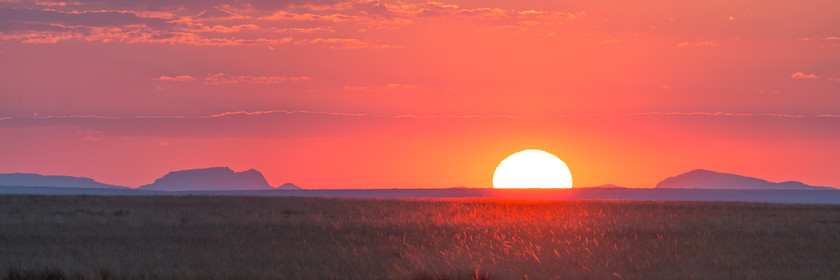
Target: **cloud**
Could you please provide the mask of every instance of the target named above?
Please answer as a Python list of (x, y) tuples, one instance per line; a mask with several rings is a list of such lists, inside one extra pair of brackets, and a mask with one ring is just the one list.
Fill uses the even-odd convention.
[(705, 116), (728, 117), (766, 117), (789, 118), (823, 118), (827, 117), (832, 118), (838, 118), (840, 115), (802, 115), (790, 114), (768, 113), (759, 114), (751, 113), (743, 113), (721, 112), (645, 112), (643, 113), (636, 113), (624, 114), (628, 116), (643, 116), (648, 115), (652, 116), (663, 115), (695, 116)]
[(66, 34), (50, 32), (45, 32), (43, 33), (36, 33), (20, 34), (6, 35), (0, 34), (0, 40), (17, 40), (23, 43), (32, 43), (37, 44), (52, 43), (56, 43), (60, 41), (75, 39), (74, 35), (70, 34)]
[(89, 142), (95, 142), (100, 140), (105, 137), (105, 133), (104, 132), (95, 130), (89, 128), (83, 130), (77, 131), (77, 134), (81, 136), (81, 140)]
[(240, 24), (242, 25), (226, 26), (219, 25), (207, 26), (201, 26), (190, 31), (194, 32), (203, 32), (226, 33), (232, 33), (245, 31), (250, 30), (258, 30), (259, 26), (252, 24)]
[(812, 36), (814, 37), (801, 37), (796, 39), (796, 40), (803, 41), (810, 41), (815, 42), (828, 43), (832, 45), (836, 45), (840, 41), (840, 37), (836, 36), (832, 36), (822, 37)]
[(288, 76), (266, 75), (235, 75), (224, 73), (215, 73), (211, 74), (207, 74), (202, 80), (189, 75), (167, 76), (161, 76), (155, 79), (156, 80), (168, 82), (192, 82), (199, 81), (203, 84), (208, 85), (225, 85), (248, 84), (274, 84), (291, 83), (308, 82), (312, 81), (312, 78), (305, 76)]
[(297, 82), (307, 82), (313, 80), (309, 77), (305, 76), (261, 76), (239, 75), (232, 75), (223, 73), (209, 74), (202, 82), (207, 85), (219, 85), (242, 84), (278, 84), (290, 82), (296, 83)]
[[(433, 2), (412, 4), (400, 2), (390, 3), (375, 0), (331, 1), (281, 1), (273, 5), (255, 0), (231, 4), (225, 4), (218, 1), (206, 1), (201, 5), (179, 1), (168, 4), (153, 0), (142, 5), (129, 3), (81, 1), (70, 2), (38, 1), (47, 9), (33, 9), (29, 6), (0, 8), (0, 40), (11, 40), (33, 44), (51, 44), (74, 40), (90, 42), (135, 44), (139, 43), (208, 46), (263, 46), (273, 49), (276, 45), (294, 42), (298, 45), (324, 45), (331, 49), (378, 49), (401, 48), (401, 45), (358, 36), (352, 33), (376, 30), (395, 29), (422, 21), (431, 22), (443, 19), (479, 21), (485, 30), (508, 30), (493, 27), (532, 29), (540, 34), (556, 34), (554, 26), (584, 15), (564, 12), (491, 8), (462, 8), (456, 5)], [(307, 34), (334, 33), (340, 27), (342, 36), (307, 38)], [(281, 37), (280, 33), (297, 33), (304, 38)], [(540, 26), (553, 27), (540, 30)]]
[(238, 14), (232, 10), (217, 6), (204, 10), (197, 15), (187, 18), (191, 20), (202, 21), (221, 21), (241, 19), (248, 19), (249, 17)]
[(349, 23), (361, 25), (375, 29), (384, 29), (413, 24), (419, 21), (432, 20), (438, 20), (444, 18), (478, 20), (489, 22), (493, 25), (528, 25), (532, 26), (547, 25), (562, 25), (566, 21), (573, 20), (585, 14), (583, 13), (575, 14), (564, 12), (528, 10), (521, 11), (497, 8), (462, 8), (456, 5), (430, 1), (416, 4), (402, 2), (390, 3), (375, 0), (371, 1), (348, 1), (330, 5), (296, 5), (290, 6), (286, 9), (275, 11), (272, 15), (259, 17), (260, 20), (269, 21), (302, 21), (332, 23)]
[(390, 83), (382, 86), (355, 86), (347, 85), (343, 87), (343, 90), (348, 91), (357, 91), (374, 92), (397, 91), (416, 90), (420, 88), (419, 86), (413, 85), (394, 83)]
[(325, 45), (333, 49), (361, 49), (372, 48), (377, 49), (400, 48), (403, 46), (385, 44), (375, 43), (365, 40), (350, 38), (315, 38), (313, 39), (301, 39), (294, 42), (297, 45), (317, 45), (315, 44)]
[(677, 45), (679, 47), (716, 47), (721, 46), (715, 41), (699, 41), (694, 43), (686, 42), (682, 42)]
[[(55, 43), (71, 40), (108, 43), (117, 42), (132, 44), (139, 43), (166, 44), (179, 44), (203, 46), (269, 46), (292, 42), (292, 37), (279, 38), (273, 33), (262, 34), (267, 36), (263, 37), (258, 34), (250, 34), (240, 35), (244, 32), (259, 30), (259, 25), (248, 23), (228, 25), (202, 23), (202, 20), (215, 19), (220, 17), (178, 17), (174, 12), (160, 11), (101, 10), (68, 11), (0, 8), (0, 40), (15, 40), (25, 43)], [(199, 16), (207, 14), (202, 12)]]
[[(237, 1), (219, 0), (204, 0), (200, 1), (190, 0), (153, 0), (135, 1), (113, 0), (76, 0), (74, 1), (61, 1), (66, 3), (66, 6), (86, 6), (107, 7), (125, 9), (158, 9), (163, 8), (183, 10), (194, 14), (211, 8), (230, 5), (234, 5), (259, 9), (263, 10), (268, 9), (280, 9), (295, 5), (303, 4), (322, 5), (331, 5), (340, 2), (339, 0), (241, 0)], [(29, 7), (33, 2), (38, 3), (62, 3), (58, 1), (38, 0), (33, 1), (29, 0), (24, 1), (20, 0), (0, 0), (0, 3), (21, 3)], [(50, 7), (65, 7), (58, 4)]]
[(571, 114), (532, 116), (528, 117), (504, 114), (494, 115), (480, 115), (472, 114), (458, 115), (454, 114), (446, 115), (418, 115), (410, 114), (388, 115), (361, 113), (341, 112), (310, 110), (288, 110), (278, 109), (276, 110), (250, 111), (231, 111), (206, 115), (163, 115), (145, 116), (141, 115), (133, 116), (73, 115), (37, 115), (33, 117), (9, 116), (0, 116), (0, 121), (15, 121), (39, 119), (44, 120), (77, 119), (110, 120), (153, 119), (208, 119), (239, 116), (282, 115), (326, 115), (352, 117), (395, 118), (500, 118), (533, 119), (574, 118), (603, 117), (661, 116), (700, 116), (723, 117), (766, 117), (803, 119), (801, 118), (821, 118), (840, 119), (840, 114), (813, 114), (809, 115), (799, 114), (765, 113), (706, 112), (660, 112), (656, 111), (632, 113), (603, 113), (581, 114)]
[[(530, 123), (548, 121), (585, 120), (595, 118), (651, 118), (670, 121), (677, 117), (684, 117), (696, 120), (710, 120), (719, 119), (728, 123), (741, 122), (750, 125), (767, 121), (782, 120), (779, 124), (794, 128), (811, 129), (813, 133), (809, 137), (826, 137), (825, 133), (840, 124), (840, 115), (827, 115), (760, 114), (713, 112), (652, 112), (621, 114), (579, 114), (532, 116), (528, 117), (499, 114), (408, 114), (384, 115), (360, 113), (308, 110), (268, 110), (264, 111), (231, 111), (208, 115), (109, 116), (89, 115), (66, 115), (15, 117), (0, 117), (0, 128), (55, 127), (70, 127), (80, 131), (80, 138), (90, 141), (102, 139), (104, 135), (112, 137), (132, 136), (185, 137), (205, 138), (254, 137), (314, 137), (339, 133), (358, 133), (365, 130), (376, 130), (379, 124), (394, 124), (400, 126), (402, 121), (430, 121), (434, 120), (451, 121), (518, 120)], [(837, 139), (840, 134), (834, 134), (833, 139)]]
[(83, 4), (80, 2), (63, 2), (43, 1), (35, 1), (35, 4), (41, 6), (57, 6), (61, 7), (70, 6), (78, 6)]
[(0, 26), (0, 31), (18, 31), (12, 28), (19, 27), (27, 27), (18, 23), (40, 24), (47, 25), (54, 25), (67, 28), (100, 27), (113, 27), (129, 25), (141, 25), (161, 27), (169, 24), (162, 19), (151, 17), (141, 17), (139, 12), (124, 10), (100, 10), (78, 11), (69, 11), (25, 9), (0, 8), (0, 22), (5, 23)]
[(812, 74), (806, 74), (802, 72), (797, 72), (793, 74), (792, 73), (791, 78), (798, 79), (819, 79), (820, 77), (816, 75)]
[(359, 20), (359, 18), (353, 16), (341, 14), (329, 14), (321, 15), (308, 13), (304, 14), (295, 13), (283, 10), (279, 10), (281, 11), (277, 11), (271, 15), (258, 18), (259, 20), (276, 21), (315, 21), (332, 22), (334, 23), (351, 21), (355, 20)]
[(158, 78), (158, 80), (163, 81), (183, 82), (193, 81), (197, 80), (195, 78), (189, 75), (181, 75), (179, 76), (172, 76), (174, 77), (166, 76), (162, 76)]
[(181, 31), (157, 31), (144, 26), (125, 26), (112, 28), (94, 27), (89, 28), (84, 32), (79, 31), (57, 32), (48, 31), (42, 32), (22, 32), (6, 35), (0, 33), (0, 40), (17, 40), (23, 43), (57, 43), (61, 41), (74, 40), (93, 42), (109, 43), (118, 42), (130, 44), (177, 44), (201, 46), (271, 46), (293, 42), (292, 37), (278, 38), (255, 38), (251, 39), (239, 38), (211, 38), (191, 32)]
[(274, 32), (281, 33), (317, 33), (321, 32), (330, 33), (336, 33), (336, 32), (332, 27), (326, 26), (328, 27), (323, 27), (301, 28), (285, 28), (273, 29)]
[(560, 25), (564, 25), (566, 21), (574, 20), (585, 15), (585, 13), (576, 13), (553, 11), (525, 10), (520, 11), (496, 8), (461, 8), (456, 5), (446, 4), (438, 2), (428, 2), (424, 4), (403, 6), (407, 9), (402, 11), (407, 14), (416, 14), (422, 17), (456, 17), (467, 18), (471, 20), (480, 20), (492, 22), (503, 25), (525, 25), (530, 26), (547, 25), (551, 26)]
[[(226, 112), (214, 115), (186, 116), (131, 116), (119, 117), (97, 116), (45, 116), (0, 120), (0, 128), (51, 127), (70, 127), (82, 132), (78, 136), (87, 142), (101, 140), (103, 135), (114, 137), (150, 136), (203, 138), (236, 137), (316, 137), (320, 135), (328, 135), (341, 131), (357, 132), (367, 129), (368, 121), (360, 121), (363, 116), (338, 113), (306, 111), (285, 111), (280, 110), (260, 112)], [(241, 125), (246, 121), (249, 125)]]
[(621, 42), (620, 40), (616, 39), (606, 39), (601, 41), (602, 44), (612, 44)]
[(413, 89), (417, 89), (418, 87), (413, 85), (409, 85), (392, 83), (384, 86), (384, 89), (391, 90), (398, 90)]

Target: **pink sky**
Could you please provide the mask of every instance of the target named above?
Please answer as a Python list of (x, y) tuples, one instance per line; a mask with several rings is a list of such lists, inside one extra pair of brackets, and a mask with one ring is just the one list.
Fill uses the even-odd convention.
[(508, 155), (527, 148), (545, 149), (563, 159), (571, 169), (577, 187), (610, 184), (632, 187), (651, 187), (666, 177), (701, 168), (780, 181), (797, 180), (808, 184), (840, 187), (840, 9), (837, 1), (483, 1), (236, 1), (46, 1), (0, 0), (0, 173), (20, 172), (85, 176), (107, 183), (137, 187), (174, 170), (221, 166), (262, 171), (274, 187), (288, 181), (307, 188), (350, 188), (489, 187), (495, 166)]

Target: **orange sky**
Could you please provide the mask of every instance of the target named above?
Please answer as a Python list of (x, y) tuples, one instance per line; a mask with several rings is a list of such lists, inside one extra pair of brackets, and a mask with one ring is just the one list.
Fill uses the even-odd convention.
[(354, 188), (489, 187), (495, 166), (508, 155), (527, 148), (545, 149), (563, 159), (572, 171), (576, 186), (611, 184), (632, 187), (651, 187), (666, 177), (697, 168), (748, 175), (775, 181), (795, 180), (810, 184), (840, 187), (840, 16), (840, 4), (835, 1), (492, 1), (235, 1), (67, 1), (0, 1), (0, 172), (26, 172), (90, 177), (106, 183), (137, 187), (174, 170), (221, 166), (262, 171), (274, 187), (288, 181), (307, 188)]

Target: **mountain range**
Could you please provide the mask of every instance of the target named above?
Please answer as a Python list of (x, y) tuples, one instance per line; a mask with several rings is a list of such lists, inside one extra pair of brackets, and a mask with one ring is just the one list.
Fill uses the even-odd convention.
[(777, 183), (771, 182), (761, 179), (733, 174), (722, 173), (701, 169), (697, 169), (673, 177), (669, 177), (657, 184), (655, 188), (684, 189), (725, 189), (748, 190), (807, 190), (830, 189), (836, 189), (831, 187), (811, 186), (800, 182), (792, 181)]
[(117, 189), (126, 189), (126, 187), (106, 184), (97, 182), (90, 178), (80, 177), (35, 174), (27, 173), (8, 173), (6, 174), (0, 174), (0, 186), (11, 186), (34, 187), (57, 187), (80, 188), (94, 188)]
[[(213, 167), (209, 168), (176, 171), (170, 172), (162, 177), (157, 179), (153, 183), (141, 186), (136, 190), (161, 191), (229, 191), (273, 190), (300, 190), (301, 188), (291, 183), (286, 183), (277, 187), (270, 186), (260, 171), (252, 169), (240, 172), (236, 172), (228, 167)], [(835, 188), (808, 185), (800, 182), (791, 181), (778, 183), (771, 182), (761, 179), (733, 174), (723, 173), (701, 169), (697, 169), (672, 177), (667, 178), (656, 185), (655, 189), (694, 189), (767, 190), (835, 190)], [(35, 174), (17, 173), (0, 174), (0, 186), (33, 187), (99, 188), (104, 189), (130, 189), (125, 187), (100, 183), (89, 178), (65, 176), (51, 176)], [(603, 185), (594, 188), (621, 188), (614, 185)]]
[(197, 169), (177, 171), (171, 172), (156, 180), (153, 183), (141, 186), (137, 189), (144, 190), (169, 191), (222, 190), (270, 190), (275, 188), (270, 186), (264, 177), (259, 171), (252, 169), (240, 172), (236, 172), (228, 167), (212, 167), (214, 168)]
[[(236, 172), (228, 167), (213, 167), (209, 168), (176, 171), (170, 172), (162, 177), (157, 179), (153, 183), (141, 186), (136, 190), (161, 191), (229, 191), (252, 190), (298, 190), (302, 188), (290, 183), (286, 183), (276, 188), (270, 186), (260, 171), (252, 169), (240, 172)], [(131, 189), (126, 187), (100, 183), (89, 178), (65, 176), (51, 176), (35, 174), (16, 173), (0, 174), (0, 186), (33, 187), (95, 188), (108, 189)]]

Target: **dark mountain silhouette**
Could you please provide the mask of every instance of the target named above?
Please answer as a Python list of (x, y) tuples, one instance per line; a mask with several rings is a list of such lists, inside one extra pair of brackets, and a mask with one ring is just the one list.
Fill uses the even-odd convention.
[(752, 190), (816, 190), (835, 189), (830, 187), (811, 186), (799, 182), (791, 181), (779, 183), (771, 182), (761, 179), (733, 174), (723, 173), (700, 169), (697, 169), (674, 177), (670, 177), (657, 184), (655, 188), (690, 189), (729, 189)]
[(286, 183), (279, 186), (278, 185), (277, 189), (282, 190), (301, 190), (302, 188), (292, 183)]
[(235, 172), (231, 169), (227, 167), (214, 167), (211, 168), (187, 170), (170, 172), (161, 178), (155, 180), (154, 183), (141, 186), (137, 189), (144, 190), (175, 191), (221, 190), (274, 190), (259, 171), (252, 169), (241, 172)]
[(120, 189), (124, 189), (127, 187), (99, 183), (90, 178), (80, 177), (65, 176), (45, 175), (25, 173), (10, 173), (8, 174), (0, 174), (0, 185), (5, 186), (38, 187), (56, 187), (79, 188), (97, 188)]

